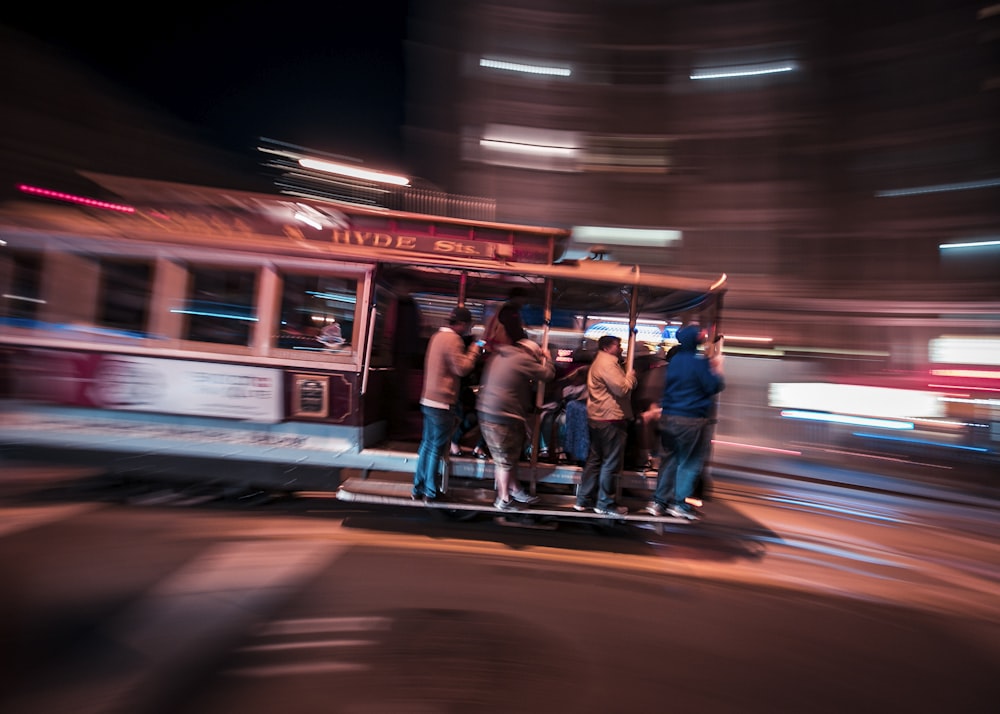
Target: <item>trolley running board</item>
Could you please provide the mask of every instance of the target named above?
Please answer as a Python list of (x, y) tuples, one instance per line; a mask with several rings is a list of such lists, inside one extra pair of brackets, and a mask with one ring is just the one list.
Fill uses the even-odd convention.
[(669, 524), (691, 524), (690, 520), (668, 516), (654, 516), (641, 511), (618, 517), (600, 515), (591, 510), (580, 512), (573, 509), (571, 505), (563, 507), (544, 502), (529, 506), (522, 505), (515, 511), (499, 511), (493, 505), (492, 497), (488, 499), (476, 499), (472, 497), (458, 497), (453, 490), (448, 500), (434, 501), (416, 500), (411, 498), (412, 485), (408, 483), (379, 481), (354, 478), (350, 478), (343, 483), (336, 494), (338, 500), (348, 502), (457, 511), (475, 511), (510, 517), (529, 516), (568, 519), (578, 519), (635, 523), (649, 523), (661, 526)]

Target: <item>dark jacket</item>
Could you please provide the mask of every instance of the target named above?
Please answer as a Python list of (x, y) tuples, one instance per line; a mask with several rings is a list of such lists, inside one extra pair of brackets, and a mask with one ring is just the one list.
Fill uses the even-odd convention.
[(723, 377), (711, 371), (708, 360), (696, 351), (701, 328), (697, 326), (685, 326), (678, 330), (676, 335), (679, 343), (679, 350), (669, 361), (661, 404), (662, 414), (701, 418), (708, 418), (714, 413), (715, 403), (714, 396), (723, 390), (725, 386)]

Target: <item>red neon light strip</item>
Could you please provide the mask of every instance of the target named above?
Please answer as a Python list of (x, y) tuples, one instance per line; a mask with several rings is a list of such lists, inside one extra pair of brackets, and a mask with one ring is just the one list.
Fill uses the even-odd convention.
[(30, 194), (77, 204), (81, 205), (126, 213), (134, 213), (136, 209), (130, 206), (102, 201), (95, 199), (78, 196), (32, 186), (21, 184), (17, 187), (22, 192)]

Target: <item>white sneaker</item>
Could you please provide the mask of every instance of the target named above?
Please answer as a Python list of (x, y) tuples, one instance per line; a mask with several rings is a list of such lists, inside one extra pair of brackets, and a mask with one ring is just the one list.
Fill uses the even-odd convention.
[(530, 505), (538, 503), (540, 499), (536, 496), (531, 495), (525, 491), (520, 490), (511, 492), (511, 497), (517, 502)]

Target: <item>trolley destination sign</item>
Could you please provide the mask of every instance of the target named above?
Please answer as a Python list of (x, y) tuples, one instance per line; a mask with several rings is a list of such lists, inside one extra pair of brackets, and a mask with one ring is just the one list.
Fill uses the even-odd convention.
[(409, 251), (431, 254), (444, 254), (475, 258), (494, 258), (497, 254), (498, 243), (492, 242), (476, 242), (430, 236), (420, 236), (356, 230), (341, 230), (333, 229), (330, 242), (334, 245), (347, 245), (379, 249)]

